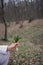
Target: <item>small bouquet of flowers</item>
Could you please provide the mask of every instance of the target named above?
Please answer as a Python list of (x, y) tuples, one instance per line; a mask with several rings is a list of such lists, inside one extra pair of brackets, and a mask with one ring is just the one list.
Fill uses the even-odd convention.
[[(19, 35), (15, 35), (14, 38), (15, 43), (19, 41), (21, 38)], [(16, 48), (16, 51), (18, 51), (18, 48)]]

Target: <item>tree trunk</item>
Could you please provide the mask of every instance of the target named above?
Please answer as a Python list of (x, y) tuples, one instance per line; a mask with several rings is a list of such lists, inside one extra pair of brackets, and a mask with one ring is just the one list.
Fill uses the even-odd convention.
[(5, 29), (4, 40), (7, 41), (7, 25), (5, 21), (4, 16), (3, 18)]
[(4, 1), (5, 0), (1, 0), (2, 8), (2, 17), (4, 24), (5, 27), (5, 31), (4, 40), (7, 41), (7, 24), (4, 17), (4, 3), (3, 5)]

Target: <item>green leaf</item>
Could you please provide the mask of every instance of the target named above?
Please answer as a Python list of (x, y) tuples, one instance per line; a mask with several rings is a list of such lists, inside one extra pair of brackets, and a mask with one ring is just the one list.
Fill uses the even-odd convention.
[(17, 35), (15, 36), (14, 37), (15, 42), (18, 42), (21, 38), (21, 37)]

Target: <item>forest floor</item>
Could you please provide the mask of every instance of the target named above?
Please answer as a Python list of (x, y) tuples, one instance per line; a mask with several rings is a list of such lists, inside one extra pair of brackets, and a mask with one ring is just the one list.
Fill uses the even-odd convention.
[[(42, 39), (43, 35), (43, 19), (36, 19), (38, 20), (34, 20), (30, 23), (29, 24), (27, 19), (27, 21), (23, 21), (23, 27), (22, 28), (18, 28), (20, 27), (20, 24), (15, 24), (15, 22), (11, 23), (13, 22), (11, 22), (9, 27), (8, 28), (7, 35), (9, 40), (9, 36), (10, 37), (17, 34), (22, 36), (23, 38), (24, 36), (25, 41), (28, 42), (29, 41), (34, 43), (35, 44), (36, 43), (40, 45), (41, 43), (43, 46), (43, 37)], [(0, 39), (3, 38), (4, 36), (4, 24), (0, 23)], [(41, 38), (41, 39), (40, 40), (40, 38)], [(1, 41), (2, 40), (0, 40), (0, 41)], [(27, 40), (28, 41), (26, 41), (26, 40)]]
[[(11, 41), (15, 41), (13, 39), (14, 35), (18, 35), (21, 36), (22, 39), (18, 42), (20, 42), (20, 48), (19, 46), (20, 50), (16, 53), (19, 54), (21, 53), (19, 52), (23, 53), (22, 50), (25, 51), (26, 50), (26, 52), (23, 52), (26, 54), (28, 50), (27, 49), (31, 49), (30, 52), (31, 50), (31, 54), (34, 49), (38, 52), (42, 51), (43, 54), (43, 19), (36, 19), (38, 20), (33, 20), (30, 24), (28, 21), (24, 21), (23, 23), (23, 27), (22, 28), (18, 28), (20, 27), (20, 24), (16, 24), (14, 21), (13, 23), (11, 22), (9, 27), (8, 28), (8, 40), (10, 40), (6, 42), (1, 40), (2, 37), (3, 39), (4, 35), (4, 24), (0, 23), (0, 43), (3, 44), (9, 44), (13, 42)], [(13, 55), (14, 57), (14, 53), (13, 51)], [(32, 49), (33, 49), (33, 50), (32, 51)], [(27, 54), (27, 56), (28, 56), (28, 55)], [(42, 60), (43, 60), (43, 59), (42, 58)]]

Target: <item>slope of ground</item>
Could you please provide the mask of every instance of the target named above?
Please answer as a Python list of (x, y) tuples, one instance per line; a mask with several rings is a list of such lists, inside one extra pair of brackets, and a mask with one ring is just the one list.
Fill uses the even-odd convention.
[[(20, 24), (18, 24), (16, 25), (14, 21), (13, 23), (11, 22), (9, 27), (8, 28), (8, 38), (11, 37), (12, 38), (14, 34), (15, 35), (16, 34), (20, 35), (25, 39), (24, 42), (29, 42), (29, 41), (34, 43), (34, 44), (38, 43), (36, 44), (43, 44), (43, 19), (38, 19), (40, 20), (35, 20), (30, 23), (27, 22), (29, 21), (24, 21), (23, 26), (22, 28), (19, 28)], [(0, 38), (4, 36), (4, 24), (0, 23)], [(13, 34), (13, 35), (12, 35), (12, 34)]]
[[(8, 27), (8, 40), (10, 40), (6, 42), (1, 40), (0, 41), (1, 44), (8, 44), (12, 43), (13, 40), (14, 42), (14, 39), (13, 39), (15, 35), (17, 35), (21, 36), (21, 40), (19, 41), (20, 43), (19, 48), (18, 46), (19, 50), (18, 51), (14, 50), (16, 51), (12, 52), (11, 56), (11, 60), (9, 65), (30, 65), (30, 64), (33, 65), (43, 65), (43, 19), (38, 19), (40, 20), (35, 20), (30, 23), (27, 22), (29, 21), (24, 21), (23, 26), (22, 28), (19, 28), (20, 24), (17, 24), (16, 26), (15, 22), (11, 23), (13, 22), (10, 23), (10, 27)], [(4, 24), (0, 23), (0, 40), (1, 38), (2, 37), (4, 36)], [(19, 60), (18, 61), (18, 59), (19, 59)], [(15, 64), (13, 64), (13, 63), (14, 63)]]

